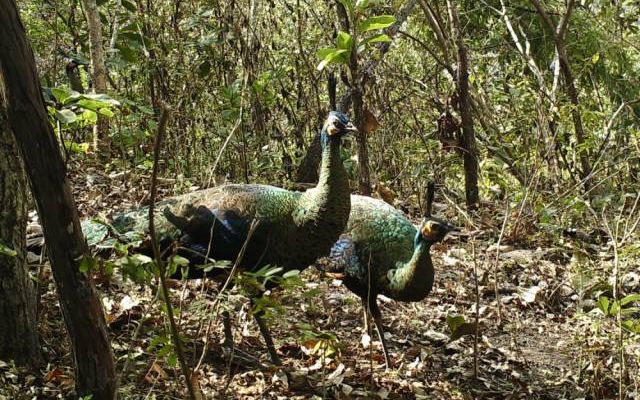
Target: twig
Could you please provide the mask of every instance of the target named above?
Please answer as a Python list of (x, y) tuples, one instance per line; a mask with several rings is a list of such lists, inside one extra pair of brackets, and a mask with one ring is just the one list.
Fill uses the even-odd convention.
[(473, 265), (475, 292), (476, 301), (475, 308), (475, 321), (474, 342), (473, 359), (474, 363), (473, 368), (474, 375), (474, 379), (478, 380), (478, 351), (479, 329), (479, 316), (480, 300), (479, 287), (476, 256), (475, 245), (475, 239), (471, 241)]
[(154, 146), (154, 159), (153, 170), (151, 180), (149, 218), (149, 228), (154, 256), (159, 272), (162, 293), (166, 306), (170, 327), (170, 331), (177, 354), (179, 362), (191, 400), (196, 400), (202, 396), (197, 396), (194, 386), (191, 380), (191, 372), (186, 362), (183, 349), (175, 319), (166, 281), (166, 268), (161, 256), (160, 250), (156, 235), (154, 216), (157, 187), (158, 163), (160, 155), (160, 150), (163, 138), (165, 134), (170, 111), (166, 104), (162, 104), (162, 111)]
[(500, 245), (505, 232), (510, 210), (509, 199), (506, 200), (505, 214), (500, 234), (497, 241), (496, 246), (496, 253), (495, 262), (493, 267), (494, 285), (494, 291), (495, 295), (498, 314), (498, 325), (502, 323), (501, 302), (500, 295), (498, 287), (498, 276), (497, 272), (499, 261), (500, 249)]

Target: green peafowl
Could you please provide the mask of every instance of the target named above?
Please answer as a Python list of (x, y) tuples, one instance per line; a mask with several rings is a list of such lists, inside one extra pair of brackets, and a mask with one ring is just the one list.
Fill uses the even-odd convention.
[(372, 315), (384, 352), (386, 367), (390, 368), (391, 362), (389, 352), (384, 336), (381, 313), (377, 303), (377, 296), (381, 294), (398, 301), (409, 302), (421, 301), (430, 293), (434, 280), (434, 269), (430, 254), (431, 245), (444, 239), (447, 233), (457, 229), (444, 221), (432, 216), (431, 211), (434, 192), (434, 185), (430, 183), (427, 195), (427, 210), (424, 218), (417, 230), (401, 211), (380, 200), (358, 195), (351, 195), (351, 212), (345, 232), (334, 245), (329, 256), (319, 261), (318, 267), (322, 270), (341, 273), (343, 277), (343, 283), (348, 289), (361, 298), (366, 317), (368, 312)]
[[(321, 132), (322, 153), (318, 186), (303, 192), (294, 192), (271, 186), (255, 184), (229, 184), (163, 200), (156, 205), (156, 229), (163, 252), (175, 241), (179, 244), (179, 253), (195, 264), (201, 263), (207, 259), (235, 261), (246, 240), (253, 221), (258, 221), (257, 227), (252, 234), (239, 265), (243, 270), (254, 271), (266, 265), (282, 267), (281, 273), (292, 270), (301, 270), (313, 264), (318, 257), (326, 256), (346, 225), (350, 210), (350, 193), (348, 177), (343, 165), (340, 152), (342, 136), (357, 130), (344, 114), (330, 111)], [(148, 231), (148, 207), (115, 217), (109, 230), (102, 224), (91, 222), (82, 223), (90, 245), (99, 244), (106, 239), (130, 242), (144, 238)], [(273, 362), (280, 365), (270, 333), (260, 313), (253, 313)], [(202, 269), (189, 268), (187, 278), (202, 278)], [(137, 250), (150, 255), (150, 246), (145, 241)], [(224, 314), (225, 332), (228, 332), (228, 314)]]

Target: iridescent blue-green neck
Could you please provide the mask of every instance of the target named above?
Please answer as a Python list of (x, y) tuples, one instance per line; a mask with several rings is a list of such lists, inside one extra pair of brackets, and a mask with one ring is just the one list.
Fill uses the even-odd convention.
[[(340, 156), (340, 137), (329, 137), (326, 133), (321, 132), (322, 156), (319, 174), (319, 180), (316, 187), (305, 192), (298, 203), (298, 208), (293, 220), (298, 228), (295, 233), (300, 241), (298, 251), (308, 253), (307, 257), (314, 257), (309, 263), (313, 262), (318, 255), (327, 254), (333, 244), (344, 230), (348, 221), (350, 209), (350, 193), (348, 177)], [(305, 248), (312, 245), (316, 251), (310, 254)]]
[(404, 264), (389, 272), (389, 296), (397, 300), (406, 301), (419, 301), (425, 298), (430, 292), (432, 288), (434, 280), (434, 270), (430, 254), (431, 243), (425, 240), (419, 229), (414, 240), (414, 250), (411, 259)]

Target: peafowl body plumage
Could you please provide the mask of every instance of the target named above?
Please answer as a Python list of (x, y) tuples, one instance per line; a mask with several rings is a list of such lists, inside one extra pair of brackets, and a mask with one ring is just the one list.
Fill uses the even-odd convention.
[[(208, 259), (236, 261), (246, 240), (244, 255), (238, 265), (245, 270), (255, 270), (267, 265), (281, 267), (284, 272), (295, 269), (301, 270), (312, 264), (320, 257), (328, 255), (332, 246), (346, 227), (350, 211), (350, 192), (348, 178), (340, 156), (341, 138), (355, 129), (344, 114), (331, 112), (324, 125), (321, 134), (322, 154), (318, 185), (304, 192), (295, 192), (267, 185), (253, 184), (229, 184), (174, 197), (157, 203), (154, 217), (161, 249), (167, 249), (172, 243), (179, 242), (178, 253), (196, 264)], [(119, 241), (134, 241), (146, 237), (148, 232), (148, 207), (115, 217), (111, 229)], [(83, 227), (90, 243), (109, 238), (107, 227), (86, 222)], [(266, 325), (259, 314), (254, 314), (273, 361), (280, 364)], [(190, 268), (188, 278), (200, 278), (203, 274), (202, 269)], [(253, 221), (259, 222), (252, 235), (248, 238)], [(145, 252), (145, 241), (138, 250)], [(150, 254), (150, 247), (147, 240), (146, 251)], [(227, 314), (225, 318), (225, 325), (229, 323)]]
[[(179, 241), (182, 246), (213, 259), (234, 261), (246, 239), (252, 221), (257, 220), (259, 224), (250, 241), (241, 264), (243, 268), (251, 270), (268, 264), (281, 267), (285, 270), (303, 269), (310, 265), (319, 257), (327, 255), (346, 225), (350, 210), (350, 192), (348, 178), (340, 156), (341, 137), (355, 128), (342, 113), (331, 112), (321, 132), (322, 146), (322, 157), (318, 184), (315, 188), (302, 192), (290, 191), (273, 186), (256, 184), (229, 184), (170, 198), (157, 203), (155, 215), (156, 228), (162, 248), (166, 248), (172, 241)], [(115, 239), (127, 242), (144, 239), (148, 234), (148, 206), (115, 217), (111, 224), (114, 235), (109, 235), (109, 230), (102, 224), (90, 221), (84, 223), (83, 228), (91, 244), (108, 244)], [(202, 261), (203, 257), (189, 256), (189, 251), (185, 255), (193, 261)]]
[(434, 280), (434, 269), (429, 250), (432, 244), (442, 240), (448, 232), (456, 228), (447, 223), (428, 214), (417, 230), (403, 213), (383, 201), (363, 196), (351, 195), (351, 212), (345, 232), (334, 245), (328, 258), (324, 259), (320, 262), (320, 268), (343, 274), (343, 284), (361, 299), (366, 311), (370, 311), (374, 319), (383, 347), (387, 368), (391, 364), (384, 338), (380, 311), (376, 301), (379, 293), (398, 301), (411, 302), (423, 300), (431, 291)]

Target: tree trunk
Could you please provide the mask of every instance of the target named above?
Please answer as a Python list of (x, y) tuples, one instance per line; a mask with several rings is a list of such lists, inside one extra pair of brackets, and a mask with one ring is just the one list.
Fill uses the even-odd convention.
[(0, 1), (0, 76), (4, 83), (8, 120), (23, 158), (43, 228), (54, 277), (57, 286), (60, 304), (71, 341), (76, 377), (76, 389), (79, 396), (92, 395), (94, 400), (114, 398), (116, 386), (114, 365), (101, 304), (90, 279), (78, 269), (88, 253), (71, 190), (52, 127), (49, 123), (40, 88), (33, 54), (20, 19), (15, 0)]
[[(103, 47), (102, 28), (97, 5), (96, 0), (82, 0), (89, 33), (90, 52), (92, 72), (93, 90), (96, 93), (107, 93), (107, 75), (104, 57)], [(110, 148), (109, 137), (109, 127), (108, 120), (103, 116), (98, 114), (97, 124), (94, 128), (93, 139), (93, 146), (95, 152), (108, 153)]]
[(14, 251), (13, 255), (4, 254), (0, 250), (0, 322), (0, 359), (12, 359), (19, 365), (36, 369), (40, 366), (42, 359), (39, 342), (36, 307), (37, 299), (33, 284), (26, 268), (26, 232), (27, 214), (26, 179), (22, 161), (18, 155), (18, 148), (6, 118), (2, 82), (0, 78), (0, 205), (0, 246), (4, 245)]
[(575, 84), (575, 78), (571, 69), (568, 55), (566, 49), (566, 34), (568, 30), (568, 22), (575, 6), (575, 0), (570, 0), (567, 2), (566, 11), (561, 20), (556, 24), (549, 15), (538, 0), (530, 0), (536, 9), (542, 20), (544, 26), (551, 34), (556, 48), (560, 65), (560, 69), (565, 82), (565, 89), (572, 105), (571, 112), (575, 131), (575, 135), (577, 147), (576, 151), (581, 165), (580, 177), (584, 182), (585, 188), (588, 189), (589, 185), (588, 179), (591, 173), (590, 156), (588, 149), (585, 146), (585, 135), (581, 117), (580, 106), (578, 91)]
[(465, 184), (466, 204), (468, 209), (476, 209), (479, 202), (478, 177), (478, 162), (473, 119), (471, 107), (469, 88), (468, 57), (461, 30), (457, 13), (456, 6), (452, 0), (447, 0), (450, 21), (454, 39), (456, 43), (458, 59), (457, 72), (458, 100), (458, 108), (461, 116), (463, 132), (463, 157), (465, 177)]

